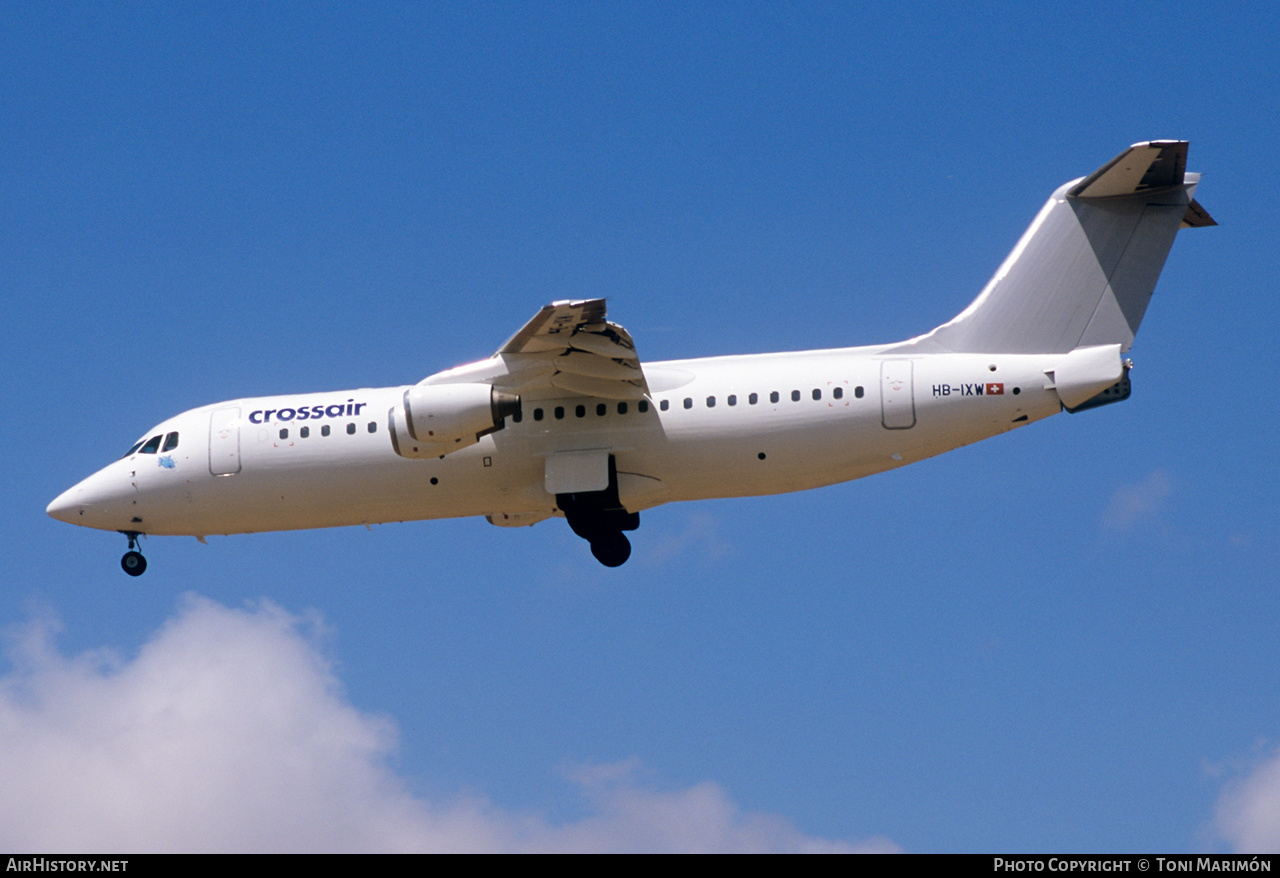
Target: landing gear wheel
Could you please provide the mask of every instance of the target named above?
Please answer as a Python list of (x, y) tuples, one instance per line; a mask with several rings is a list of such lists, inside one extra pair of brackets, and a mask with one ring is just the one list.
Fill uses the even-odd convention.
[(620, 532), (616, 532), (599, 536), (591, 542), (591, 550), (594, 557), (604, 566), (614, 568), (621, 566), (629, 559), (631, 552), (631, 544), (625, 535)]
[(146, 560), (140, 552), (130, 550), (124, 555), (121, 560), (122, 569), (128, 574), (135, 577), (142, 575), (145, 571), (147, 566)]

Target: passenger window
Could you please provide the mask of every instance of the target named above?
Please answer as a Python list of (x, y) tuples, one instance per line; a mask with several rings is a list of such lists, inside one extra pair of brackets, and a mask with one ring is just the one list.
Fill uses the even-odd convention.
[(171, 432), (166, 437), (161, 451), (167, 452), (177, 447), (179, 443), (179, 434), (176, 432)]
[(833, 389), (833, 399), (839, 400), (843, 398), (843, 388), (838, 386)]
[(855, 397), (861, 399), (864, 395), (864, 388), (861, 386), (857, 386), (855, 389)]
[(539, 421), (543, 420), (543, 408), (535, 408), (534, 413), (534, 420)]
[(640, 400), (637, 406), (639, 413), (647, 413), (649, 409), (649, 402), (646, 400)]
[(737, 399), (736, 395), (728, 395), (727, 402), (729, 406), (736, 406)]
[(282, 428), (279, 432), (279, 439), (283, 440), (288, 438), (289, 432), (287, 428)]
[(346, 432), (350, 435), (354, 435), (356, 432), (356, 426), (353, 422), (349, 422), (346, 427)]
[(619, 402), (617, 406), (617, 411), (619, 415), (623, 415), (627, 414), (628, 410), (628, 404), (625, 402)]
[(707, 407), (711, 408), (715, 407), (716, 402), (716, 398), (713, 396), (708, 396), (706, 400)]
[(662, 399), (660, 402), (660, 411), (667, 411), (669, 408), (669, 399)]
[(300, 438), (308, 438), (310, 434), (309, 427), (305, 426), (300, 429)]
[(140, 453), (148, 454), (152, 454), (156, 453), (160, 446), (163, 435), (157, 435), (147, 440), (140, 450)]
[(601, 403), (596, 405), (596, 412), (597, 416), (604, 417), (607, 413), (607, 404)]
[(684, 409), (691, 409), (693, 405), (693, 402), (691, 398), (685, 398), (683, 402)]
[(580, 404), (575, 407), (575, 413), (576, 417), (580, 418), (584, 417), (586, 413), (586, 409), (585, 405)]
[(522, 410), (518, 410), (512, 414), (512, 419), (513, 423), (520, 423), (522, 420)]
[(322, 425), (321, 430), (321, 437), (328, 437), (330, 434), (330, 425)]
[(377, 422), (368, 422), (368, 433), (373, 434), (377, 432)]
[(564, 419), (565, 409), (561, 406), (557, 406), (554, 410), (554, 414), (556, 419)]
[(791, 397), (792, 401), (799, 401), (801, 395), (799, 390), (793, 390), (791, 393)]
[(815, 388), (812, 392), (812, 396), (813, 400), (817, 401), (821, 400), (822, 396), (821, 389)]
[(770, 402), (775, 403), (779, 402), (780, 394), (776, 391), (770, 393)]
[(758, 402), (758, 394), (753, 392), (749, 395), (748, 399), (749, 405), (756, 405)]

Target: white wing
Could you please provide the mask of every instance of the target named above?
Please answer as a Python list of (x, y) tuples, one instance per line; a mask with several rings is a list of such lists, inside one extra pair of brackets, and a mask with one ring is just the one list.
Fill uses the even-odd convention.
[(430, 384), (481, 380), (519, 393), (526, 398), (572, 395), (610, 400), (638, 400), (648, 397), (649, 390), (631, 335), (622, 327), (606, 320), (606, 300), (593, 299), (577, 301), (558, 301), (544, 307), (518, 331), (488, 360), (433, 375), (422, 382)]

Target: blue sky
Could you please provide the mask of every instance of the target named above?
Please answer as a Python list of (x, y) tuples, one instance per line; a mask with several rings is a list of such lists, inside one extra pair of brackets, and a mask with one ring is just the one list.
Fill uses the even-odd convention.
[[(1274, 5), (1197, 3), (1154, 15), (1149, 4), (219, 4), (10, 5), (0, 35), (0, 268), (8, 477), (2, 543), (11, 562), (0, 601), (0, 846), (16, 849), (899, 849), (909, 851), (1274, 851), (1280, 847), (1279, 477), (1274, 453), (1277, 280), (1274, 210), (1263, 186), (1280, 90)], [(664, 507), (645, 513), (629, 565), (607, 572), (561, 521), (508, 532), (476, 520), (145, 543), (151, 569), (132, 581), (117, 566), (124, 538), (51, 521), (43, 507), (168, 415), (224, 398), (402, 384), (487, 355), (549, 300), (603, 296), (646, 360), (891, 342), (949, 320), (977, 294), (1052, 190), (1142, 139), (1190, 139), (1189, 168), (1205, 174), (1198, 198), (1222, 225), (1180, 234), (1133, 349), (1135, 394), (1125, 404), (1059, 418), (889, 474), (804, 494)]]

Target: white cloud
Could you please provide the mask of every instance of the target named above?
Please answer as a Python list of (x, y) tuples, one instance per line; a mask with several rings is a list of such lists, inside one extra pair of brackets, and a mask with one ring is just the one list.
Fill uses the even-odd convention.
[(639, 782), (635, 764), (578, 767), (569, 773), (589, 804), (585, 818), (557, 825), (537, 816), (510, 813), (477, 796), (436, 804), (410, 794), (386, 762), (396, 747), (396, 729), (389, 719), (362, 713), (351, 706), (319, 647), (320, 621), (293, 616), (270, 604), (238, 611), (193, 596), (132, 660), (104, 650), (64, 657), (52, 643), (56, 625), (38, 620), (11, 635), (8, 649), (13, 668), (0, 683), (0, 848), (66, 852), (231, 851), (724, 851), (897, 850), (887, 839), (850, 843), (807, 837), (783, 817), (741, 812), (720, 786), (709, 782), (667, 792)]
[(1101, 521), (1106, 528), (1126, 529), (1141, 520), (1152, 518), (1157, 515), (1173, 492), (1172, 482), (1165, 471), (1158, 469), (1151, 472), (1145, 480), (1139, 483), (1122, 487), (1115, 491)]
[(882, 837), (853, 844), (806, 837), (784, 818), (762, 814), (743, 814), (716, 783), (707, 782), (666, 793), (637, 785), (634, 778), (641, 766), (634, 762), (579, 767), (570, 774), (587, 796), (596, 813), (577, 823), (550, 831), (544, 844), (554, 850), (623, 852), (641, 850), (716, 852), (899, 852), (897, 846)]
[(1242, 778), (1231, 781), (1225, 785), (1216, 806), (1213, 827), (1215, 834), (1227, 842), (1236, 853), (1280, 853), (1280, 749), (1276, 749), (1258, 763)]
[(730, 547), (719, 535), (719, 519), (705, 509), (697, 509), (687, 515), (678, 530), (669, 527), (661, 530), (645, 549), (644, 562), (656, 565), (664, 565), (683, 555), (696, 552), (702, 560), (716, 560), (730, 553)]

